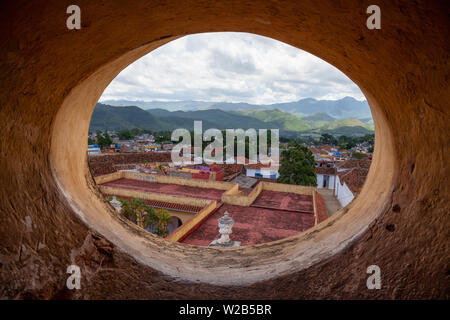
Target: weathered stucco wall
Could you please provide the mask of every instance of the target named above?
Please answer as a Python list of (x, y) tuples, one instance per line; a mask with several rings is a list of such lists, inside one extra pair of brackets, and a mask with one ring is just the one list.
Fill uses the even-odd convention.
[(204, 207), (201, 211), (196, 214), (188, 221), (181, 226), (166, 238), (170, 241), (176, 242), (180, 241), (185, 238), (188, 234), (192, 232), (207, 218), (215, 211), (218, 206), (217, 201), (211, 201), (208, 205)]
[(304, 186), (285, 184), (262, 181), (261, 183), (262, 183), (263, 190), (275, 191), (280, 192), (286, 192), (290, 193), (308, 195), (312, 196), (315, 189), (315, 187)]
[(128, 189), (105, 186), (99, 186), (99, 190), (104, 194), (128, 197), (131, 198), (136, 198), (148, 200), (152, 200), (173, 203), (189, 205), (195, 206), (202, 207), (208, 204), (212, 200), (198, 198), (177, 196), (159, 193), (147, 192), (132, 190)]
[[(82, 11), (82, 29), (74, 31), (66, 28), (66, 7), (73, 3), (63, 0), (30, 1), (11, 0), (1, 2), (0, 19), (0, 282), (0, 298), (297, 298), (356, 298), (365, 299), (398, 298), (449, 298), (448, 196), (449, 154), (449, 23), (447, 1), (378, 0), (382, 15), (382, 30), (369, 30), (365, 26), (369, 1), (249, 1), (245, 0), (227, 1), (76, 1)], [(323, 223), (297, 236), (261, 245), (225, 250), (187, 246), (154, 237), (112, 214), (100, 195), (87, 168), (86, 147), (89, 122), (94, 106), (106, 86), (127, 65), (166, 42), (187, 34), (212, 31), (243, 31), (272, 37), (315, 54), (343, 71), (363, 90), (372, 109), (376, 132), (375, 156), (366, 183), (358, 198)], [(82, 269), (82, 289), (72, 292), (65, 288), (67, 265), (77, 263)], [(382, 290), (366, 289), (366, 267), (376, 263), (382, 271)]]
[(223, 203), (234, 205), (243, 206), (248, 206), (252, 205), (255, 200), (259, 195), (263, 189), (263, 185), (260, 181), (253, 189), (249, 194), (245, 195), (237, 194), (232, 190), (231, 189), (231, 193), (226, 192), (223, 194), (221, 199)]
[(154, 175), (143, 173), (124, 171), (122, 177), (131, 179), (149, 181), (148, 179), (160, 183), (165, 183), (181, 185), (202, 188), (223, 190), (227, 190), (232, 188), (237, 184), (229, 182), (215, 181), (198, 179), (190, 178), (183, 178), (171, 176), (158, 175)]
[(170, 152), (144, 152), (139, 153), (107, 153), (96, 155), (88, 155), (88, 163), (91, 174), (94, 176), (102, 175), (114, 172), (121, 166), (125, 167), (128, 164), (142, 164), (146, 162), (157, 163), (164, 163), (171, 162), (171, 157)]

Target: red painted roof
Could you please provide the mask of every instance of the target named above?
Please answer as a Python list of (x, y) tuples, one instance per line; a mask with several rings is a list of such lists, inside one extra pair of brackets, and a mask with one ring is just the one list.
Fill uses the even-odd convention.
[(245, 169), (253, 169), (257, 170), (264, 169), (270, 169), (270, 164), (267, 164), (258, 163), (254, 164), (249, 164), (245, 166)]
[(349, 159), (337, 164), (337, 167), (341, 169), (360, 168), (369, 169), (371, 164), (371, 160), (365, 159)]
[(346, 184), (354, 194), (355, 194), (359, 193), (363, 186), (367, 175), (369, 170), (364, 168), (353, 168), (348, 170), (342, 171), (337, 173), (341, 184), (346, 183)]
[(331, 175), (335, 175), (336, 173), (336, 169), (333, 167), (328, 167), (325, 165), (326, 166), (319, 167), (315, 167), (315, 170), (316, 174)]
[(315, 218), (313, 214), (253, 207), (247, 207), (224, 204), (222, 207), (210, 216), (194, 231), (181, 241), (183, 243), (202, 246), (207, 246), (215, 239), (219, 238), (218, 225), (218, 219), (223, 216), (225, 211), (228, 211), (230, 216), (235, 220), (230, 238), (236, 241), (240, 241), (242, 245), (250, 245), (274, 241), (295, 235), (314, 226)]
[(263, 190), (258, 196), (255, 200), (252, 205), (253, 207), (257, 207), (278, 210), (293, 211), (313, 214), (313, 200), (312, 196), (308, 195), (301, 195), (292, 193), (273, 191)]

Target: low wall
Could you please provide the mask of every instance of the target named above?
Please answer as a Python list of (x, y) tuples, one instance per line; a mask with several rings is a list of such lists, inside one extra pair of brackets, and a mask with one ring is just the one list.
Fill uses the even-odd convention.
[(124, 177), (123, 172), (119, 171), (117, 172), (115, 172), (99, 176), (95, 177), (94, 180), (98, 185), (112, 181), (119, 179)]
[(255, 200), (261, 192), (263, 190), (263, 186), (261, 182), (259, 182), (248, 195), (230, 194), (227, 192), (222, 195), (222, 202), (233, 205), (244, 206), (248, 206), (252, 205)]
[(221, 205), (218, 206), (217, 201), (212, 201), (198, 213), (193, 216), (190, 220), (185, 223), (169, 235), (166, 239), (174, 242), (178, 242), (182, 240), (189, 234), (199, 227), (198, 226)]
[(239, 186), (240, 185), (236, 184), (234, 186), (224, 193), (224, 195), (235, 195), (239, 193)]
[(203, 207), (209, 204), (210, 200), (197, 198), (184, 197), (162, 194), (158, 193), (144, 192), (133, 190), (118, 188), (111, 187), (107, 186), (99, 186), (101, 192), (105, 194), (135, 198), (146, 200), (153, 200), (173, 203), (189, 205)]
[(146, 173), (130, 172), (124, 171), (124, 178), (139, 180), (148, 181), (153, 181), (158, 183), (162, 183), (175, 184), (194, 187), (203, 188), (208, 188), (222, 190), (228, 190), (232, 188), (237, 184), (229, 182), (220, 182), (207, 180), (193, 179), (188, 179), (171, 176), (144, 174)]
[(319, 224), (320, 223), (328, 218), (328, 212), (326, 206), (325, 201), (320, 193), (315, 190), (314, 189), (313, 196), (313, 206), (315, 221), (315, 225)]
[(260, 182), (263, 184), (263, 190), (282, 192), (286, 192), (290, 193), (308, 195), (312, 196), (315, 189), (315, 187), (286, 184), (278, 183), (274, 183), (263, 181)]

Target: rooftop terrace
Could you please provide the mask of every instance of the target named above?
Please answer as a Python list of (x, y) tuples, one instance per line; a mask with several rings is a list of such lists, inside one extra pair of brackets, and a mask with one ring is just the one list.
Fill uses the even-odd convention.
[(183, 185), (164, 183), (153, 182), (137, 180), (125, 178), (121, 178), (116, 180), (110, 181), (100, 185), (104, 186), (125, 189), (139, 191), (144, 192), (148, 192), (178, 196), (198, 198), (213, 200), (220, 200), (224, 190), (206, 188), (194, 187)]
[(250, 245), (269, 242), (292, 236), (310, 228), (314, 225), (314, 215), (311, 213), (303, 213), (281, 210), (276, 210), (269, 208), (261, 208), (252, 206), (248, 207), (224, 204), (216, 212), (211, 215), (195, 230), (180, 242), (187, 244), (202, 246), (207, 246), (215, 239), (219, 237), (218, 226), (218, 219), (223, 216), (226, 210), (235, 221), (233, 228), (233, 232), (230, 237), (236, 241), (240, 241), (242, 245)]
[(206, 246), (219, 237), (218, 226), (218, 220), (227, 211), (235, 221), (231, 238), (236, 241), (240, 241), (242, 245), (253, 245), (278, 240), (295, 235), (308, 229), (327, 218), (326, 208), (322, 204), (320, 195), (316, 192), (315, 188), (264, 182), (259, 182), (252, 189), (240, 188), (238, 184), (229, 182), (208, 181), (130, 172), (118, 172), (95, 178), (103, 193), (124, 197), (139, 197), (148, 202), (164, 202), (164, 207), (172, 208), (169, 204), (173, 202), (178, 204), (173, 206), (174, 210), (180, 206), (194, 206), (197, 210), (190, 210), (194, 214), (188, 220), (184, 220), (182, 225), (168, 236), (169, 240), (193, 245)]

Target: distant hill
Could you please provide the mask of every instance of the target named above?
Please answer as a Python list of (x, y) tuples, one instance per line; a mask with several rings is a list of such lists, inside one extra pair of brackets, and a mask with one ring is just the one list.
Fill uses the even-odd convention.
[(174, 101), (170, 102), (152, 101), (105, 100), (103, 103), (117, 106), (127, 106), (131, 105), (138, 106), (144, 109), (165, 109), (169, 111), (190, 111), (214, 109), (219, 109), (224, 111), (255, 110), (274, 110), (276, 109), (293, 114), (299, 117), (306, 117), (314, 115), (316, 113), (325, 113), (334, 118), (339, 119), (354, 118), (361, 119), (372, 118), (370, 110), (367, 101), (359, 101), (351, 97), (345, 97), (338, 100), (318, 100), (311, 98), (307, 98), (292, 102), (266, 105), (262, 105), (243, 103), (215, 102), (195, 101)]
[[(275, 124), (270, 123), (268, 124), (254, 117), (236, 113), (226, 112), (222, 110), (216, 109), (189, 111), (176, 111), (170, 112), (166, 110), (158, 109), (149, 109), (148, 112), (154, 116), (159, 117), (167, 122), (171, 117), (175, 117), (184, 119), (184, 125), (193, 124), (193, 120), (202, 120), (203, 124), (203, 129), (212, 128), (216, 128), (221, 130), (228, 129), (236, 129), (240, 128), (244, 129), (253, 128), (258, 129), (265, 128), (269, 129), (279, 127)], [(190, 119), (192, 121), (186, 121), (186, 119)]]
[(366, 128), (359, 126), (344, 126), (333, 129), (320, 129), (319, 134), (328, 133), (334, 136), (339, 136), (346, 135), (344, 136), (354, 137), (363, 136), (367, 134), (374, 134), (373, 130), (370, 130)]
[(335, 118), (331, 116), (324, 112), (317, 112), (309, 116), (302, 117), (303, 120), (319, 121), (323, 121), (332, 122), (336, 120)]
[(345, 127), (362, 127), (366, 129), (371, 130), (371, 126), (357, 119), (351, 118), (349, 119), (339, 120), (332, 122), (327, 123), (327, 124), (320, 127), (320, 129), (329, 130), (338, 129), (336, 128)]
[(218, 109), (211, 109), (188, 111), (170, 111), (160, 108), (144, 110), (136, 106), (113, 106), (97, 103), (92, 116), (90, 127), (90, 132), (109, 130), (118, 130), (138, 128), (155, 131), (172, 130), (179, 128), (185, 128), (193, 131), (194, 120), (202, 120), (203, 132), (209, 128), (226, 129), (279, 129), (281, 134), (285, 136), (294, 136), (299, 133), (306, 134), (310, 133), (315, 135), (326, 132), (337, 136), (343, 134), (351, 136), (360, 135), (372, 132), (372, 127), (370, 123), (366, 123), (354, 118), (331, 121), (332, 117), (324, 113), (311, 116), (302, 119), (295, 115), (278, 109), (269, 110), (259, 109), (248, 109), (233, 111), (226, 111)]
[(144, 101), (138, 100), (134, 101), (130, 100), (103, 100), (102, 103), (113, 106), (131, 106), (129, 105), (137, 106), (145, 110), (150, 109), (164, 109), (170, 111), (185, 110), (183, 111), (197, 110), (201, 108), (205, 108), (215, 103), (214, 102), (192, 101), (170, 101), (166, 102), (162, 101)]
[(117, 130), (137, 128), (155, 128), (155, 130), (163, 130), (166, 125), (149, 113), (136, 106), (115, 107), (99, 103), (95, 107), (90, 124), (90, 131), (94, 132), (98, 130), (104, 131), (105, 130)]
[(263, 121), (267, 123), (275, 124), (278, 128), (288, 131), (301, 131), (308, 130), (314, 128), (314, 124), (310, 122), (301, 119), (291, 114), (277, 109), (271, 110), (248, 109), (246, 110), (240, 110), (235, 112), (237, 113), (249, 116)]

